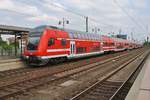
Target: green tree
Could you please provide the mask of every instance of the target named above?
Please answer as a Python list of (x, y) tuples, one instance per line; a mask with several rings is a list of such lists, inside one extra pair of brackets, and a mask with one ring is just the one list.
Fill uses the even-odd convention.
[(150, 45), (150, 42), (146, 41), (144, 43), (145, 46)]

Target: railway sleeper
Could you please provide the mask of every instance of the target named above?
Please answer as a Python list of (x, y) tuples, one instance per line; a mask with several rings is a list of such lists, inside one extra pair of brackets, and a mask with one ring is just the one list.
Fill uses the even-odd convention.
[(24, 91), (17, 90), (13, 91), (9, 89), (10, 90), (5, 90), (5, 93), (3, 90), (3, 94), (0, 94), (0, 99), (3, 100), (6, 98), (10, 97), (11, 96), (19, 94), (23, 92)]

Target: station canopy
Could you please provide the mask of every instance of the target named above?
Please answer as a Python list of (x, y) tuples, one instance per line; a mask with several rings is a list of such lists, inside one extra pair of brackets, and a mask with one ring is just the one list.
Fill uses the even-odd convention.
[[(20, 36), (21, 43), (20, 41), (21, 45), (20, 43), (21, 48), (20, 51), (21, 49), (21, 54), (19, 55), (22, 55), (23, 49), (23, 41), (22, 43), (23, 36), (29, 35), (28, 34), (31, 29), (29, 28), (14, 26), (4, 25), (0, 25), (0, 38), (2, 34), (5, 35), (14, 35), (15, 37), (15, 45), (17, 42), (17, 36)], [(15, 47), (15, 55), (17, 55), (17, 50), (18, 52), (16, 44)]]
[(26, 34), (32, 29), (28, 28), (15, 26), (1, 25), (0, 26), (0, 34), (2, 34), (9, 35), (7, 34), (12, 35), (17, 35)]

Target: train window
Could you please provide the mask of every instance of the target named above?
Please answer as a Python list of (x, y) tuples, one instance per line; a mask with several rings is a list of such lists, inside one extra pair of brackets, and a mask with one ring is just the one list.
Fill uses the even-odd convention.
[(77, 39), (78, 37), (76, 33), (74, 33), (74, 38)]
[(85, 35), (83, 34), (81, 34), (82, 39), (85, 39)]
[(104, 42), (103, 44), (104, 46), (108, 46), (110, 45), (106, 42)]
[(87, 38), (88, 41), (89, 39), (89, 34), (86, 34)]
[(78, 34), (78, 39), (81, 39), (81, 36), (78, 32), (77, 36)]
[(85, 34), (85, 41), (87, 38), (87, 34)]
[(103, 39), (102, 38), (99, 34), (98, 39), (99, 40)]
[(92, 40), (93, 38), (93, 40), (97, 40), (94, 38), (96, 37), (94, 33)]
[(59, 36), (59, 34), (56, 30), (55, 33), (58, 38)]
[(55, 39), (54, 38), (50, 38), (48, 42), (48, 46), (51, 46), (55, 44)]
[(93, 47), (93, 51), (92, 49), (93, 52), (101, 50), (100, 49), (100, 47), (98, 46)]
[(84, 34), (84, 38), (86, 41), (87, 37), (86, 34)]
[(97, 40), (98, 36), (99, 35), (95, 35), (94, 38), (94, 40)]
[(85, 41), (87, 38), (85, 33), (84, 36)]
[(100, 40), (100, 36), (98, 35), (96, 35), (96, 40)]
[(112, 43), (112, 46), (115, 46), (115, 43)]
[(92, 40), (95, 40), (95, 35), (96, 34), (92, 35)]
[(94, 36), (92, 35), (90, 36), (91, 40), (94, 40)]
[(86, 39), (86, 34), (82, 34), (84, 35), (84, 39)]
[(67, 42), (66, 39), (62, 39), (61, 42), (62, 46), (66, 46)]
[(88, 34), (89, 41), (90, 40), (92, 40), (92, 34)]
[(86, 53), (86, 48), (84, 47), (78, 47), (76, 50), (77, 54), (82, 53)]
[(95, 38), (95, 40), (99, 40), (99, 35), (96, 35)]
[(88, 35), (88, 39), (91, 40), (92, 40), (92, 37), (91, 36), (93, 35), (89, 34)]
[(82, 39), (82, 34), (80, 32), (80, 39)]
[(69, 35), (72, 40), (74, 37), (74, 33), (70, 32)]
[(95, 34), (92, 35), (92, 40), (95, 40)]
[(86, 35), (86, 39), (88, 40), (89, 39), (89, 35), (87, 33)]
[(91, 33), (90, 38), (92, 40), (94, 40), (93, 36), (94, 37)]
[(83, 38), (84, 40), (84, 34), (80, 34), (82, 40)]

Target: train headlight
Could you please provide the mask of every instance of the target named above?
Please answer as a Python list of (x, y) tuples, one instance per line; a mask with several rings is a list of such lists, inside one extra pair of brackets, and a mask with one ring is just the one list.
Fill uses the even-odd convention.
[(27, 60), (29, 57), (29, 56), (25, 56)]

